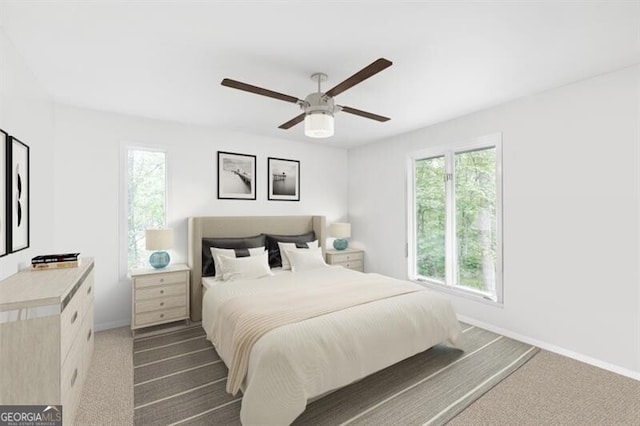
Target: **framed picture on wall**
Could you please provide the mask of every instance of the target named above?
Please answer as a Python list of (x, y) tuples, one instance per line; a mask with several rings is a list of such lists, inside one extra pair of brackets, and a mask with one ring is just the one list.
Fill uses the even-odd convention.
[(9, 137), (8, 134), (0, 129), (0, 257), (8, 254), (7, 233), (7, 166), (7, 150)]
[(268, 200), (295, 201), (300, 201), (300, 162), (296, 160), (292, 160), (268, 157)]
[(218, 199), (233, 199), (256, 200), (256, 155), (251, 155), (218, 151)]
[(10, 245), (9, 249), (12, 252), (20, 251), (29, 247), (29, 242), (30, 198), (29, 189), (30, 185), (29, 180), (30, 169), (29, 160), (29, 147), (25, 144), (14, 137), (9, 136), (9, 147), (7, 151), (7, 162), (9, 169), (7, 174), (8, 186), (8, 195), (7, 202), (9, 209), (7, 214), (10, 225), (8, 225), (7, 231), (10, 236), (7, 240)]

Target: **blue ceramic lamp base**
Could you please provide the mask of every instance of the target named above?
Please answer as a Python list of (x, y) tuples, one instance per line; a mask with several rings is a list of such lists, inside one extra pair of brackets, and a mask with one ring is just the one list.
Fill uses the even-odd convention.
[(347, 248), (348, 246), (348, 241), (345, 239), (335, 239), (333, 243), (333, 247), (337, 250), (343, 250)]
[(149, 262), (152, 267), (158, 269), (164, 268), (169, 265), (170, 261), (170, 255), (165, 251), (157, 251), (152, 253), (149, 259)]

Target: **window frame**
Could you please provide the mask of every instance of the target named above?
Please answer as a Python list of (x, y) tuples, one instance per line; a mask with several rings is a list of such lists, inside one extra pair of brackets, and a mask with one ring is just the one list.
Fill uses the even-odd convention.
[[(502, 133), (498, 132), (477, 138), (471, 141), (435, 146), (410, 153), (407, 158), (407, 263), (409, 279), (422, 285), (443, 292), (500, 307), (503, 305), (503, 254), (503, 218)], [(495, 296), (487, 292), (454, 283), (457, 258), (455, 243), (456, 235), (455, 182), (456, 177), (453, 169), (455, 165), (455, 154), (476, 151), (495, 147), (496, 167), (496, 271)], [(416, 167), (416, 161), (424, 159), (432, 158), (445, 156), (445, 174), (451, 174), (452, 178), (446, 187), (447, 208), (445, 230), (445, 282), (429, 279), (418, 274), (416, 257), (417, 253), (417, 228), (415, 187)]]
[(130, 177), (128, 171), (128, 157), (129, 151), (134, 150), (157, 152), (162, 152), (165, 156), (165, 188), (164, 201), (165, 209), (164, 226), (167, 226), (169, 214), (169, 155), (168, 150), (165, 146), (127, 142), (121, 142), (120, 149), (120, 171), (119, 175), (120, 183), (120, 209), (119, 232), (119, 275), (121, 279), (130, 277), (130, 272), (128, 264), (128, 236), (129, 230), (128, 221), (129, 201), (129, 192), (128, 187)]

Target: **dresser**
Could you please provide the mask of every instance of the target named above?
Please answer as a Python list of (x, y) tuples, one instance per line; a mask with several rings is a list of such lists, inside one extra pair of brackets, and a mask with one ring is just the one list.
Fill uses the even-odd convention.
[(346, 268), (362, 272), (364, 272), (364, 251), (359, 249), (349, 248), (341, 250), (330, 249), (326, 250), (326, 263), (332, 265), (340, 265)]
[(94, 292), (94, 263), (92, 258), (81, 258), (78, 267), (58, 269), (37, 270), (25, 269), (0, 282), (0, 405), (62, 405), (63, 425), (73, 424), (81, 393), (91, 362), (94, 346), (94, 312), (93, 308)]
[(189, 267), (184, 264), (172, 264), (165, 268), (159, 269), (142, 268), (131, 270), (132, 288), (132, 309), (131, 328), (134, 335), (136, 329), (157, 325), (189, 318)]

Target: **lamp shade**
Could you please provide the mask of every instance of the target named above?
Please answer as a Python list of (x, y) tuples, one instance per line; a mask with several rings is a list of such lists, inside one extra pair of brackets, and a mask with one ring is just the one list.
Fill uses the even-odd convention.
[(329, 233), (331, 237), (338, 238), (349, 238), (351, 235), (351, 227), (350, 223), (334, 223), (330, 225)]
[(160, 229), (147, 229), (145, 232), (145, 248), (148, 250), (164, 250), (172, 248), (174, 239), (173, 229), (169, 228), (164, 228)]
[(334, 118), (332, 114), (324, 112), (315, 112), (309, 113), (305, 116), (305, 135), (314, 138), (326, 138), (334, 135)]

